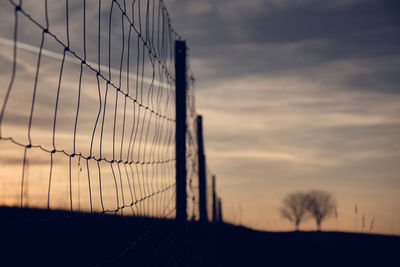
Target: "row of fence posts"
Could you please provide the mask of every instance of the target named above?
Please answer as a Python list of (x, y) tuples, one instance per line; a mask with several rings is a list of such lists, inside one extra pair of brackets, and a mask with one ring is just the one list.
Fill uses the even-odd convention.
[[(187, 179), (186, 160), (186, 147), (187, 113), (187, 49), (185, 41), (179, 40), (175, 42), (175, 61), (176, 107), (176, 219), (180, 230), (178, 239), (179, 241), (179, 251), (180, 255), (178, 265), (181, 266), (186, 266), (186, 236), (187, 204), (186, 183)], [(197, 124), (198, 165), (199, 189), (199, 222), (204, 223), (209, 222), (207, 212), (206, 162), (204, 152), (202, 116), (197, 116), (196, 120)], [(211, 219), (213, 223), (222, 222), (222, 206), (221, 199), (216, 196), (216, 177), (212, 175), (212, 217)]]
[[(187, 204), (186, 183), (187, 179), (186, 160), (186, 141), (187, 119), (187, 61), (186, 50), (187, 52), (186, 41), (175, 41), (175, 59), (176, 107), (176, 217), (177, 221), (183, 222), (187, 220)], [(198, 163), (199, 205), (199, 222), (208, 222), (207, 203), (206, 167), (204, 148), (203, 135), (203, 120), (201, 115), (197, 115), (196, 121), (197, 131), (196, 135), (198, 151), (197, 152)], [(222, 208), (221, 199), (216, 196), (216, 178), (212, 175), (212, 218), (212, 222), (222, 222)]]
[[(199, 192), (199, 222), (208, 222), (207, 201), (207, 196), (206, 171), (206, 161), (204, 152), (203, 133), (203, 129), (202, 116), (198, 115), (196, 119), (197, 125), (198, 158), (198, 162)], [(222, 203), (221, 198), (217, 197), (216, 190), (216, 178), (214, 174), (212, 177), (212, 217), (211, 219), (213, 223), (222, 222)]]

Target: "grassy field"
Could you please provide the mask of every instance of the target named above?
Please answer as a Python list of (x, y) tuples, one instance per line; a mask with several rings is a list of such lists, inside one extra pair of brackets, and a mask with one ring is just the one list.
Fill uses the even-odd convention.
[(263, 232), (225, 224), (202, 224), (190, 222), (184, 227), (170, 220), (162, 220), (143, 218), (81, 214), (72, 214), (68, 212), (10, 208), (0, 208), (1, 239), (0, 266), (179, 266), (179, 261), (184, 261), (183, 266), (400, 266), (400, 237), (379, 235), (336, 232)]

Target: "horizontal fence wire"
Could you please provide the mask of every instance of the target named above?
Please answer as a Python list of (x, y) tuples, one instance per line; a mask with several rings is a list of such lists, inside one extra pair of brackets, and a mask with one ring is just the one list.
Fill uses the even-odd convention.
[[(163, 1), (159, 0), (135, 1), (54, 1), (16, 1), (10, 0), (2, 4), (1, 15), (0, 41), (2, 64), (1, 78), (3, 86), (0, 95), (0, 155), (1, 169), (0, 205), (70, 210), (74, 212), (111, 213), (165, 218), (164, 210), (174, 209), (175, 203), (168, 201), (175, 193), (175, 152), (174, 148), (175, 120), (174, 41), (180, 38), (171, 26), (171, 21)], [(175, 216), (174, 211), (167, 214), (168, 219)]]

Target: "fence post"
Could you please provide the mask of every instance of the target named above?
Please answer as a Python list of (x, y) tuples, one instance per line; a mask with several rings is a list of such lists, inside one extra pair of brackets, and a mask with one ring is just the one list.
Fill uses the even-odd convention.
[(178, 240), (177, 247), (179, 256), (178, 259), (177, 266), (182, 267), (186, 266), (186, 222), (187, 218), (186, 185), (187, 174), (186, 165), (186, 134), (187, 126), (186, 122), (187, 116), (186, 98), (187, 94), (187, 77), (186, 54), (186, 41), (175, 41), (175, 78), (176, 90), (175, 94), (176, 112), (176, 161), (176, 219), (178, 223)]
[(202, 116), (198, 115), (197, 118), (197, 129), (198, 161), (198, 165), (199, 187), (199, 208), (200, 222), (206, 222), (208, 221), (207, 214), (207, 194), (206, 189), (207, 191), (206, 182), (206, 170), (204, 150), (203, 136), (202, 123)]
[(187, 85), (186, 54), (186, 41), (175, 41), (175, 72), (176, 94), (176, 167), (176, 219), (182, 222), (186, 221), (187, 217), (186, 188), (186, 127), (186, 105)]
[(218, 217), (218, 222), (221, 223), (223, 222), (223, 218), (222, 207), (222, 202), (221, 198), (218, 198), (218, 211), (219, 209), (218, 215), (219, 219)]
[(212, 220), (214, 223), (217, 222), (217, 205), (216, 200), (217, 202), (216, 195), (216, 178), (214, 174), (212, 177), (212, 191), (213, 189), (212, 196), (212, 202), (213, 200), (212, 207)]

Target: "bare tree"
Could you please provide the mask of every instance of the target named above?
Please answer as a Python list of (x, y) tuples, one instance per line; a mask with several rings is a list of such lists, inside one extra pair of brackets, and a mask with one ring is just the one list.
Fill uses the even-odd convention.
[(317, 229), (319, 232), (321, 229), (321, 224), (323, 220), (332, 215), (334, 215), (336, 208), (336, 202), (333, 196), (329, 193), (324, 191), (319, 191), (315, 190), (307, 193), (307, 201), (306, 207), (307, 205), (307, 210), (316, 221)]
[(303, 219), (305, 219), (307, 211), (307, 194), (303, 192), (293, 192), (295, 193), (291, 193), (283, 199), (283, 205), (281, 209), (280, 210), (282, 216), (292, 222), (295, 226), (295, 230), (298, 231), (299, 227), (300, 224)]

